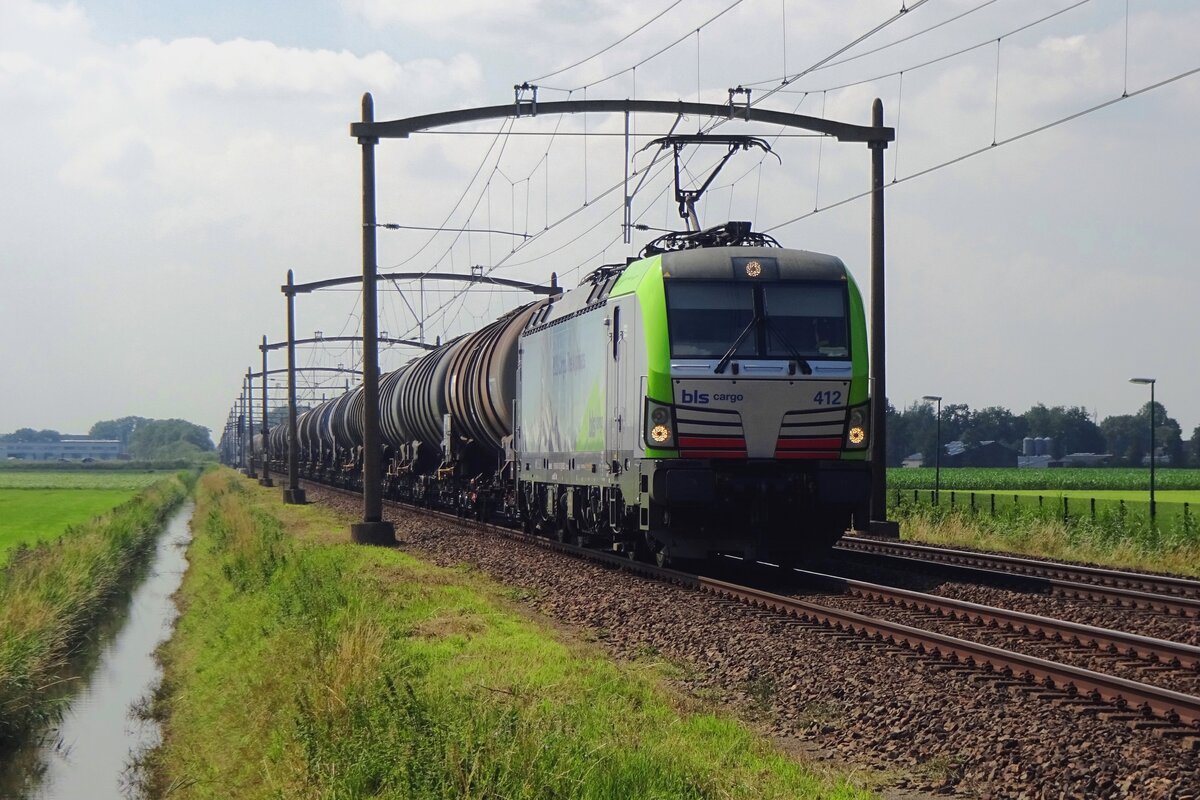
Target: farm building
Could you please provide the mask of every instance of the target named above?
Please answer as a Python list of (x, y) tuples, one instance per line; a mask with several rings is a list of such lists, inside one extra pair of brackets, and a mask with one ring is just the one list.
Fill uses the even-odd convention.
[[(1008, 447), (997, 441), (984, 441), (972, 446), (958, 440), (945, 443), (941, 463), (942, 467), (1018, 467), (1018, 454), (1015, 449)], [(918, 452), (905, 457), (902, 462), (902, 466), (908, 468), (921, 467), (925, 465), (923, 453)]]
[(981, 441), (976, 446), (969, 446), (959, 440), (947, 443), (941, 465), (949, 467), (1017, 467), (1017, 450), (1008, 447), (997, 441)]

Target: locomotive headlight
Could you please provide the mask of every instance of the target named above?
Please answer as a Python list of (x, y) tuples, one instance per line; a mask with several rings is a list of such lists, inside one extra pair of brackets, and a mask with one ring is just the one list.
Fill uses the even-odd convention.
[(672, 449), (676, 448), (674, 411), (672, 406), (646, 398), (645, 402), (644, 427), (643, 431), (644, 441), (648, 447), (662, 449)]
[(852, 450), (863, 450), (869, 445), (869, 402), (850, 409), (847, 425), (845, 448)]

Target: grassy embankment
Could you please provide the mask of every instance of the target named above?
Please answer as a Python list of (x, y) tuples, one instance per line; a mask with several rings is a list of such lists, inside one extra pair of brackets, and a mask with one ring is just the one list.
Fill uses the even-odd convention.
[(818, 777), (727, 717), (694, 707), (666, 689), (662, 664), (616, 665), (592, 645), (571, 641), (522, 615), (503, 588), (474, 570), (437, 568), (397, 550), (348, 545), (347, 520), (322, 507), (283, 507), (277, 495), (224, 470), (204, 476), (199, 487), (190, 567), (180, 594), (184, 611), (172, 640), (163, 648), (166, 676), (153, 710), (165, 722), (165, 744), (148, 758), (155, 793), (169, 792), (173, 798), (462, 797), (789, 797), (855, 798), (869, 795), (834, 776)]
[(106, 601), (122, 589), (153, 542), (167, 514), (186, 497), (193, 477), (185, 473), (163, 477), (114, 509), (81, 525), (71, 526), (55, 540), (16, 548), (9, 553), (9, 563), (0, 570), (0, 750), (15, 744), (36, 725), (54, 717), (62, 706), (62, 693), (46, 690), (54, 684), (70, 678), (61, 673), (74, 649), (105, 611)]
[[(1171, 487), (1157, 493), (1157, 518), (1152, 522), (1149, 515), (1147, 470), (1070, 469), (1040, 470), (965, 469), (943, 470), (941, 496), (937, 506), (932, 506), (933, 470), (889, 470), (889, 502), (892, 514), (901, 521), (902, 537), (916, 541), (1020, 553), (1050, 558), (1200, 576), (1200, 521), (1198, 513), (1200, 470), (1164, 470), (1158, 487)], [(896, 506), (896, 491), (899, 487), (901, 503)]]
[(58, 537), (71, 525), (80, 523), (112, 509), (133, 497), (137, 491), (165, 477), (163, 473), (114, 471), (92, 472), (74, 471), (20, 470), (7, 469), (0, 472), (0, 568), (7, 562), (8, 552), (19, 544), (31, 545)]

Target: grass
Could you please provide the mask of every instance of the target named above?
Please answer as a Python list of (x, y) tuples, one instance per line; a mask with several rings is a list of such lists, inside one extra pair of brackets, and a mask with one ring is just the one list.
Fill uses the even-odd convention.
[(834, 799), (869, 797), (842, 777), (817, 775), (729, 718), (696, 708), (666, 689), (654, 663), (613, 664), (593, 645), (568, 640), (520, 614), (502, 588), (474, 570), (439, 569), (396, 550), (349, 545), (345, 520), (317, 507), (285, 507), (270, 493), (223, 469), (201, 480), (190, 566), (180, 595), (184, 610), (174, 637), (162, 650), (166, 676), (153, 710), (164, 720), (164, 743), (147, 761), (152, 793), (181, 798), (411, 798), (818, 797)]
[(1161, 470), (1156, 475), (1156, 518), (1149, 515), (1148, 469), (942, 469), (940, 501), (934, 504), (934, 469), (890, 469), (888, 476), (890, 513), (901, 520), (903, 538), (937, 544), (972, 547), (1127, 568), (1200, 576), (1200, 489), (1200, 470)]
[(72, 677), (62, 674), (70, 655), (105, 611), (107, 601), (122, 589), (152, 543), (167, 514), (188, 494), (188, 475), (163, 478), (117, 508), (82, 525), (72, 526), (54, 541), (18, 547), (11, 551), (8, 564), (0, 571), (0, 751), (13, 746), (38, 725), (53, 719), (62, 710), (63, 694), (47, 689)]
[[(1124, 500), (1125, 502), (1147, 504), (1149, 500), (1147, 489), (1127, 490), (1102, 490), (1058, 489), (1056, 490), (1007, 490), (1005, 494), (1017, 494), (1029, 496), (1062, 497), (1087, 499), (1093, 497), (1099, 500), (1112, 501)], [(1200, 504), (1200, 490), (1160, 490), (1156, 487), (1155, 495), (1157, 504)]]
[(1039, 511), (1036, 505), (1022, 504), (1006, 508), (994, 517), (983, 511), (972, 512), (962, 504), (951, 510), (943, 492), (943, 503), (937, 507), (909, 502), (889, 509), (889, 515), (900, 520), (902, 539), (925, 543), (1021, 554), (1121, 568), (1200, 576), (1200, 535), (1194, 511), (1189, 517), (1160, 514), (1157, 524), (1151, 525), (1148, 516), (1124, 511), (1115, 502), (1098, 509), (1098, 518), (1078, 517), (1065, 522), (1054, 512)]

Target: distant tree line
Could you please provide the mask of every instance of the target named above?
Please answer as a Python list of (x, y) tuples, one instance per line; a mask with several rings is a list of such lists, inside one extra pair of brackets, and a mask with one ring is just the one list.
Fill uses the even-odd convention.
[[(1150, 405), (1148, 401), (1136, 414), (1108, 416), (1097, 424), (1085, 408), (1037, 405), (1018, 415), (1003, 407), (993, 406), (975, 410), (964, 404), (943, 404), (941, 412), (941, 443), (959, 440), (969, 447), (987, 441), (996, 441), (1020, 451), (1024, 437), (1049, 437), (1053, 439), (1052, 454), (1056, 459), (1071, 453), (1111, 453), (1113, 465), (1140, 466), (1150, 447)], [(910, 455), (921, 452), (925, 464), (932, 466), (937, 448), (937, 421), (935, 404), (919, 400), (900, 412), (889, 403), (887, 410), (888, 466), (898, 466)], [(1172, 466), (1200, 467), (1200, 426), (1195, 427), (1188, 440), (1184, 441), (1180, 424), (1169, 416), (1163, 404), (1155, 402), (1155, 443), (1158, 455)]]
[[(92, 425), (88, 433), (89, 438), (121, 441), (130, 457), (139, 460), (155, 461), (176, 460), (194, 460), (216, 450), (208, 428), (180, 419), (159, 420), (130, 416), (118, 419), (101, 421)], [(24, 443), (61, 441), (64, 437), (58, 431), (23, 428), (0, 437), (2, 441)]]

